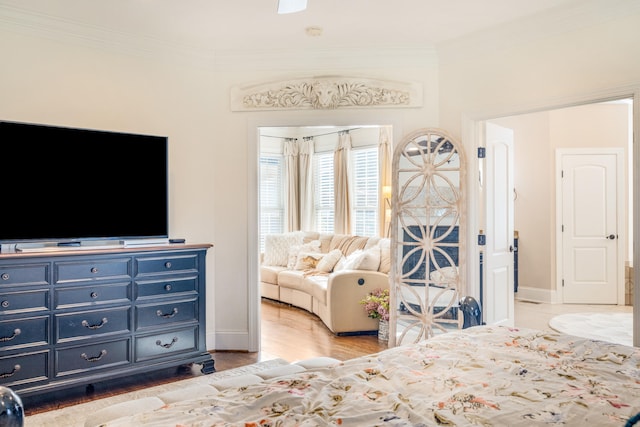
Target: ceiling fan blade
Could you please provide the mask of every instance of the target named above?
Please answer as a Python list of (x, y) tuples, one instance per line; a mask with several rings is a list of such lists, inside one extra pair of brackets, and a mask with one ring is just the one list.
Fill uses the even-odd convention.
[(307, 5), (307, 0), (278, 0), (278, 14), (284, 14), (298, 12), (306, 9)]

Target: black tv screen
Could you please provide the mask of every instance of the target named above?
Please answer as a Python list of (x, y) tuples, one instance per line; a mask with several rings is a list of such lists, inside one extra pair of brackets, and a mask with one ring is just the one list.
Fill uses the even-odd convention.
[(0, 150), (2, 161), (2, 184), (0, 191), (0, 241), (4, 243), (39, 241), (68, 242), (87, 240), (155, 238), (168, 238), (168, 137), (71, 128), (35, 124), (0, 121)]

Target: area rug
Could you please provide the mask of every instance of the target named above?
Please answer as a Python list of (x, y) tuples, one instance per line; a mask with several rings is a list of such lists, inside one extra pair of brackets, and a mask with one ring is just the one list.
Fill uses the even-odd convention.
[(192, 385), (206, 383), (225, 378), (254, 373), (290, 364), (286, 360), (277, 358), (233, 369), (217, 372), (210, 374), (139, 390), (68, 407), (25, 417), (24, 427), (83, 427), (85, 423), (85, 416), (103, 408), (119, 403), (144, 397), (155, 396), (171, 390), (177, 390)]
[(549, 320), (549, 326), (556, 331), (585, 338), (593, 339), (621, 344), (631, 346), (633, 345), (633, 313), (571, 313), (555, 316)]

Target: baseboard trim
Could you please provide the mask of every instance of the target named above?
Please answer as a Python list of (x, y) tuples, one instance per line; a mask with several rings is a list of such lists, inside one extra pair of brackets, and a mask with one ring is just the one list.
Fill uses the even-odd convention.
[(515, 300), (538, 302), (543, 303), (554, 304), (558, 303), (556, 291), (552, 290), (519, 286), (518, 291), (515, 295)]

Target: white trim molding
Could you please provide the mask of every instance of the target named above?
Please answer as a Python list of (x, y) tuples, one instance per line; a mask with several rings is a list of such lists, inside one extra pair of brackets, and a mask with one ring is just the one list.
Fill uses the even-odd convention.
[(231, 111), (293, 110), (384, 107), (385, 108), (414, 108), (422, 106), (422, 85), (417, 83), (342, 76), (316, 76), (318, 77), (301, 78), (241, 87), (235, 86), (231, 88)]

